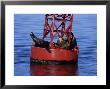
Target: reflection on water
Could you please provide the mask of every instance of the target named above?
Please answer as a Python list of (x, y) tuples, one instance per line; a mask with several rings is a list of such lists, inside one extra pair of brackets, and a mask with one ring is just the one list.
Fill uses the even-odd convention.
[(31, 75), (34, 76), (70, 76), (77, 75), (77, 65), (70, 64), (58, 65), (43, 65), (31, 64)]

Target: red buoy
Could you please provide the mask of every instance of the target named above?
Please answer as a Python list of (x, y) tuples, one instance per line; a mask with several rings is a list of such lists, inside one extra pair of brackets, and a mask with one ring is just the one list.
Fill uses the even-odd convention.
[[(73, 36), (71, 39), (72, 30), (73, 19), (73, 15), (71, 14), (46, 14), (45, 17), (45, 21), (43, 35), (42, 39), (38, 39), (37, 37), (33, 36), (33, 40), (35, 41), (37, 40), (38, 42), (37, 47), (36, 44), (32, 44), (31, 55), (31, 61), (33, 62), (42, 63), (46, 63), (55, 62), (53, 63), (64, 62), (66, 63), (71, 62), (77, 62), (77, 60), (79, 49), (77, 45), (76, 45), (77, 43), (76, 42), (76, 38), (74, 36), (74, 39), (75, 39), (73, 43), (71, 42), (71, 40), (72, 38), (73, 40)], [(54, 42), (55, 37), (61, 38), (65, 38), (66, 40), (66, 46), (64, 46), (65, 44), (60, 45), (56, 45), (58, 44)], [(50, 42), (45, 41), (45, 39), (48, 34), (50, 37)], [(47, 45), (44, 44), (47, 43)], [(76, 43), (75, 45), (74, 43)], [(74, 44), (72, 45), (70, 44)]]

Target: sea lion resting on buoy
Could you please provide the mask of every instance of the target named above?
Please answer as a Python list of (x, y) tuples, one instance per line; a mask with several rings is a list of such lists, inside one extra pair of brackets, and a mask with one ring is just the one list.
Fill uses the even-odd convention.
[[(57, 49), (58, 47), (61, 47), (61, 48), (66, 48), (70, 50), (74, 49), (75, 46), (77, 46), (76, 38), (74, 37), (73, 33), (71, 32), (70, 44), (67, 46), (67, 40), (64, 40), (63, 38), (59, 37), (58, 42), (54, 44), (56, 45)], [(34, 43), (34, 44), (36, 47), (42, 47), (42, 48), (46, 48), (50, 52), (51, 52), (50, 49), (49, 49), (50, 47), (49, 47), (50, 42), (47, 41), (44, 41), (43, 39), (40, 39), (36, 37), (32, 31), (30, 35)], [(67, 47), (66, 47), (67, 46)]]
[(49, 42), (47, 41), (45, 41), (36, 37), (32, 31), (30, 35), (33, 41), (35, 46), (37, 47), (41, 47), (47, 49), (48, 52), (52, 52), (49, 50)]

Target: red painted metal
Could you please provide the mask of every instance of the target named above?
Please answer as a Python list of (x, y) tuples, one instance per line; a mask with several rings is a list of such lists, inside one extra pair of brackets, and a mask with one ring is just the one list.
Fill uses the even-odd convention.
[(54, 49), (50, 49), (51, 51), (51, 53), (50, 53), (44, 48), (43, 48), (32, 46), (32, 53), (31, 58), (35, 59), (44, 60), (46, 61), (47, 59), (47, 61), (52, 60), (56, 61), (54, 60), (59, 61), (73, 61), (71, 60), (77, 61), (78, 49), (78, 47), (74, 48), (75, 49), (71, 51), (69, 50), (58, 48)]
[(44, 26), (43, 39), (49, 34), (50, 34), (50, 39), (51, 37), (50, 43), (50, 47), (53, 48), (54, 48), (53, 45), (53, 41), (55, 37), (55, 36), (62, 37), (62, 39), (64, 35), (66, 35), (68, 42), (69, 43), (70, 43), (70, 39), (72, 28), (73, 19), (73, 15), (71, 14), (46, 14), (45, 17), (45, 22)]

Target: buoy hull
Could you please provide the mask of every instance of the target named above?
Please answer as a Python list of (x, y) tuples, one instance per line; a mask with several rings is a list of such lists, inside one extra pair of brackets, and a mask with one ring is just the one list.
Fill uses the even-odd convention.
[(62, 48), (58, 49), (60, 48), (52, 49), (49, 50), (51, 51), (50, 53), (47, 49), (39, 47), (32, 46), (31, 53), (31, 61), (34, 62), (49, 62), (50, 64), (51, 61), (55, 63), (56, 62), (65, 62), (63, 63), (68, 62), (74, 62), (72, 61), (76, 62), (78, 57), (78, 46), (76, 49), (72, 50), (60, 49)]

